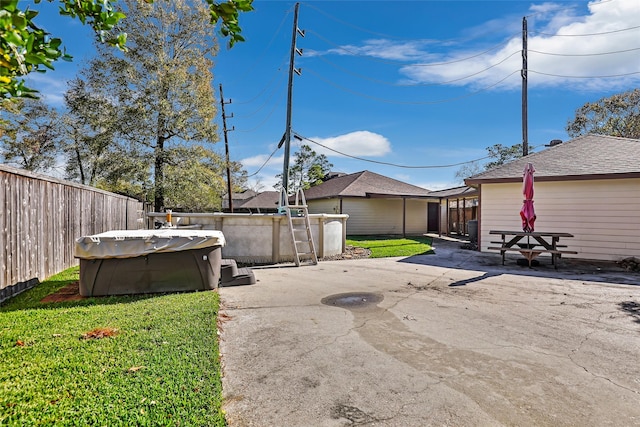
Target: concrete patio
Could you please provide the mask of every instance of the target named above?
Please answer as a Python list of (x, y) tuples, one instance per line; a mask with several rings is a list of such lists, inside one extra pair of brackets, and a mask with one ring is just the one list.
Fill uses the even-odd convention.
[(503, 267), (499, 256), (460, 249), (460, 242), (435, 239), (436, 254), (404, 258), (328, 261), (305, 267), (276, 266), (255, 269), (257, 285), (219, 289), (222, 301), (221, 343), (225, 408), (230, 426), (415, 426), (444, 425), (467, 426), (524, 425), (573, 426), (640, 425), (640, 273), (625, 271), (611, 263), (593, 263), (563, 259), (556, 271), (546, 258), (536, 268), (521, 267), (511, 257)]

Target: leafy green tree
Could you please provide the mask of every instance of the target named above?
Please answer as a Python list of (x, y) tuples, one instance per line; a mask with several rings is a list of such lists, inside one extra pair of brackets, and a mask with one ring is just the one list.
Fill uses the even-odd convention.
[[(505, 146), (501, 144), (494, 144), (494, 145), (486, 148), (489, 158), (493, 159), (483, 165), (478, 161), (468, 163), (464, 165), (456, 172), (455, 176), (462, 182), (464, 179), (482, 172), (482, 171), (492, 169), (499, 166), (522, 157), (522, 144), (516, 144), (512, 146)], [(532, 153), (535, 147), (530, 145), (528, 150)]]
[[(66, 169), (66, 178), (87, 185), (97, 185), (98, 180), (103, 180), (101, 174), (109, 174), (110, 170), (120, 166), (111, 155), (115, 152), (127, 152), (124, 148), (120, 147), (116, 136), (119, 131), (117, 106), (112, 103), (109, 98), (102, 96), (103, 91), (98, 88), (92, 88), (92, 82), (96, 80), (88, 77), (87, 81), (77, 78), (69, 83), (69, 88), (65, 95), (65, 102), (68, 112), (63, 118), (65, 138), (63, 149), (67, 156)], [(131, 159), (131, 155), (126, 158)]]
[[(248, 174), (246, 170), (240, 162), (235, 161), (231, 161), (229, 167), (230, 167), (232, 184), (232, 192), (237, 193), (242, 192), (247, 190), (249, 186), (248, 181)], [(224, 172), (226, 178), (226, 168)], [(226, 194), (226, 187), (225, 192)]]
[(461, 183), (467, 178), (474, 175), (478, 174), (484, 170), (481, 165), (479, 161), (473, 161), (463, 165), (456, 171), (455, 176)]
[[(167, 206), (178, 210), (192, 212), (208, 212), (221, 210), (222, 198), (226, 191), (226, 183), (223, 177), (226, 176), (226, 162), (220, 155), (199, 145), (180, 145), (169, 150), (165, 185)], [(240, 191), (246, 184), (246, 172), (238, 162), (231, 162), (232, 181), (234, 185), (234, 191)]]
[(3, 160), (9, 163), (14, 163), (25, 170), (45, 172), (50, 170), (55, 166), (61, 134), (58, 116), (55, 110), (50, 108), (43, 101), (30, 99), (21, 99), (11, 103), (11, 109), (3, 109), (0, 113), (2, 117), (2, 131), (0, 135), (0, 143)]
[(6, 99), (0, 98), (0, 138), (7, 132), (10, 122), (8, 119), (10, 116), (20, 110), (21, 103), (20, 103), (15, 99)]
[[(333, 165), (328, 160), (324, 154), (318, 154), (309, 146), (304, 143), (294, 155), (293, 165), (289, 169), (289, 175), (288, 179), (289, 187), (289, 193), (294, 194), (299, 189), (306, 189), (321, 184)], [(282, 173), (275, 176), (280, 180), (274, 187), (278, 190), (282, 188)]]
[(94, 178), (94, 186), (102, 189), (136, 198), (143, 201), (150, 200), (153, 196), (153, 184), (150, 179), (150, 165), (143, 162), (129, 151), (119, 149), (117, 150), (110, 150), (105, 157), (105, 163), (109, 166), (99, 170), (99, 174)]
[(143, 200), (153, 199), (153, 187), (150, 177), (151, 166), (145, 157), (144, 152), (137, 144), (131, 143), (131, 139), (121, 132), (123, 127), (119, 122), (122, 118), (118, 112), (118, 104), (105, 95), (103, 74), (91, 75), (91, 69), (87, 69), (82, 72), (86, 80), (77, 78), (69, 83), (69, 88), (65, 95), (65, 103), (67, 107), (67, 113), (63, 118), (64, 141), (62, 149), (66, 156), (65, 178)]
[[(71, 90), (78, 89), (81, 95), (73, 113), (94, 128), (92, 149), (94, 156), (99, 156), (101, 148), (106, 146), (118, 153), (124, 150), (132, 161), (136, 160), (140, 165), (139, 170), (153, 170), (154, 210), (161, 211), (165, 206), (165, 166), (170, 162), (170, 147), (187, 142), (202, 144), (217, 142), (217, 128), (213, 120), (216, 114), (216, 105), (212, 83), (212, 58), (218, 52), (215, 40), (207, 29), (208, 20), (204, 3), (184, 0), (160, 1), (148, 4), (134, 0), (121, 0), (128, 18), (118, 23), (117, 30), (127, 32), (129, 51), (121, 52), (101, 45), (97, 47), (98, 55), (89, 62), (80, 79)], [(81, 94), (89, 92), (91, 97), (83, 102)], [(77, 98), (75, 94), (67, 99)]]
[[(485, 164), (485, 170), (489, 170), (522, 157), (523, 149), (521, 144), (516, 144), (512, 146), (504, 146), (501, 144), (496, 144), (490, 147), (487, 147), (488, 156), (493, 159), (496, 159)], [(535, 147), (531, 146), (529, 148), (529, 152), (532, 152)]]
[[(17, 0), (1, 0), (0, 6), (0, 98), (15, 97), (36, 97), (36, 91), (25, 86), (23, 77), (32, 72), (43, 72), (47, 69), (53, 69), (53, 63), (59, 59), (71, 60), (62, 47), (62, 40), (49, 34), (36, 24), (37, 11), (22, 7)], [(116, 9), (119, 4), (118, 0), (59, 0), (61, 15), (80, 20), (84, 24), (90, 25), (99, 41), (108, 45), (126, 49), (127, 33), (113, 31), (126, 16), (122, 11)], [(220, 21), (220, 32), (224, 37), (228, 37), (230, 46), (243, 40), (238, 20), (240, 12), (253, 11), (252, 0), (229, 0), (225, 2), (216, 2), (212, 0), (206, 0), (208, 10), (200, 10), (213, 27)], [(154, 0), (140, 0), (152, 4)], [(34, 0), (37, 5), (42, 0)]]
[(223, 171), (224, 161), (218, 154), (199, 145), (186, 146), (182, 145), (168, 150), (167, 158), (165, 185), (166, 201), (167, 206), (177, 210), (193, 212), (217, 211), (221, 210), (221, 198), (226, 188)]
[(574, 118), (568, 122), (566, 129), (569, 135), (573, 138), (590, 133), (629, 138), (640, 139), (640, 89), (636, 88), (620, 94), (601, 99), (593, 103), (587, 103), (578, 109)]

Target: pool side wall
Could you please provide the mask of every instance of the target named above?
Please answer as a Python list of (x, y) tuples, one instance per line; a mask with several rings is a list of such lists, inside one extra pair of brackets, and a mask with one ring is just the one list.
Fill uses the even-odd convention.
[[(240, 263), (255, 264), (266, 264), (288, 262), (293, 262), (293, 252), (290, 232), (286, 215), (272, 214), (240, 214), (218, 213), (184, 213), (172, 212), (172, 225), (179, 227), (191, 227), (218, 230), (222, 231), (225, 237), (226, 244), (222, 249), (222, 257), (235, 260)], [(340, 254), (345, 251), (346, 241), (346, 222), (349, 216), (345, 214), (310, 214), (309, 217), (312, 234), (318, 258), (326, 257)], [(166, 220), (166, 215), (161, 213), (149, 213), (148, 218), (148, 224)]]

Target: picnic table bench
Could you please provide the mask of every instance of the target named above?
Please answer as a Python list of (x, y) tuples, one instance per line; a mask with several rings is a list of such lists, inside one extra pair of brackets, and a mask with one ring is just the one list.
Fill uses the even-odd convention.
[(534, 232), (514, 231), (490, 230), (489, 234), (496, 235), (501, 235), (501, 241), (491, 241), (490, 244), (498, 244), (501, 246), (491, 246), (486, 249), (491, 250), (496, 250), (500, 251), (502, 258), (502, 264), (504, 265), (506, 252), (512, 251), (521, 253), (528, 262), (530, 268), (533, 260), (539, 255), (543, 253), (547, 253), (551, 254), (552, 265), (557, 269), (557, 261), (564, 254), (577, 254), (577, 252), (563, 249), (568, 246), (559, 244), (560, 238), (570, 238), (574, 237), (572, 234), (563, 232)]

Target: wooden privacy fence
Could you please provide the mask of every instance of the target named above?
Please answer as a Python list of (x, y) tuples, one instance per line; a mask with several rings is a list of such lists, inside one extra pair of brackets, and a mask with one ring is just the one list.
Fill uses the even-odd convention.
[(78, 263), (73, 256), (74, 240), (79, 237), (116, 229), (135, 229), (144, 227), (144, 204), (138, 200), (94, 188), (33, 173), (0, 164), (0, 302), (36, 284), (42, 280)]

